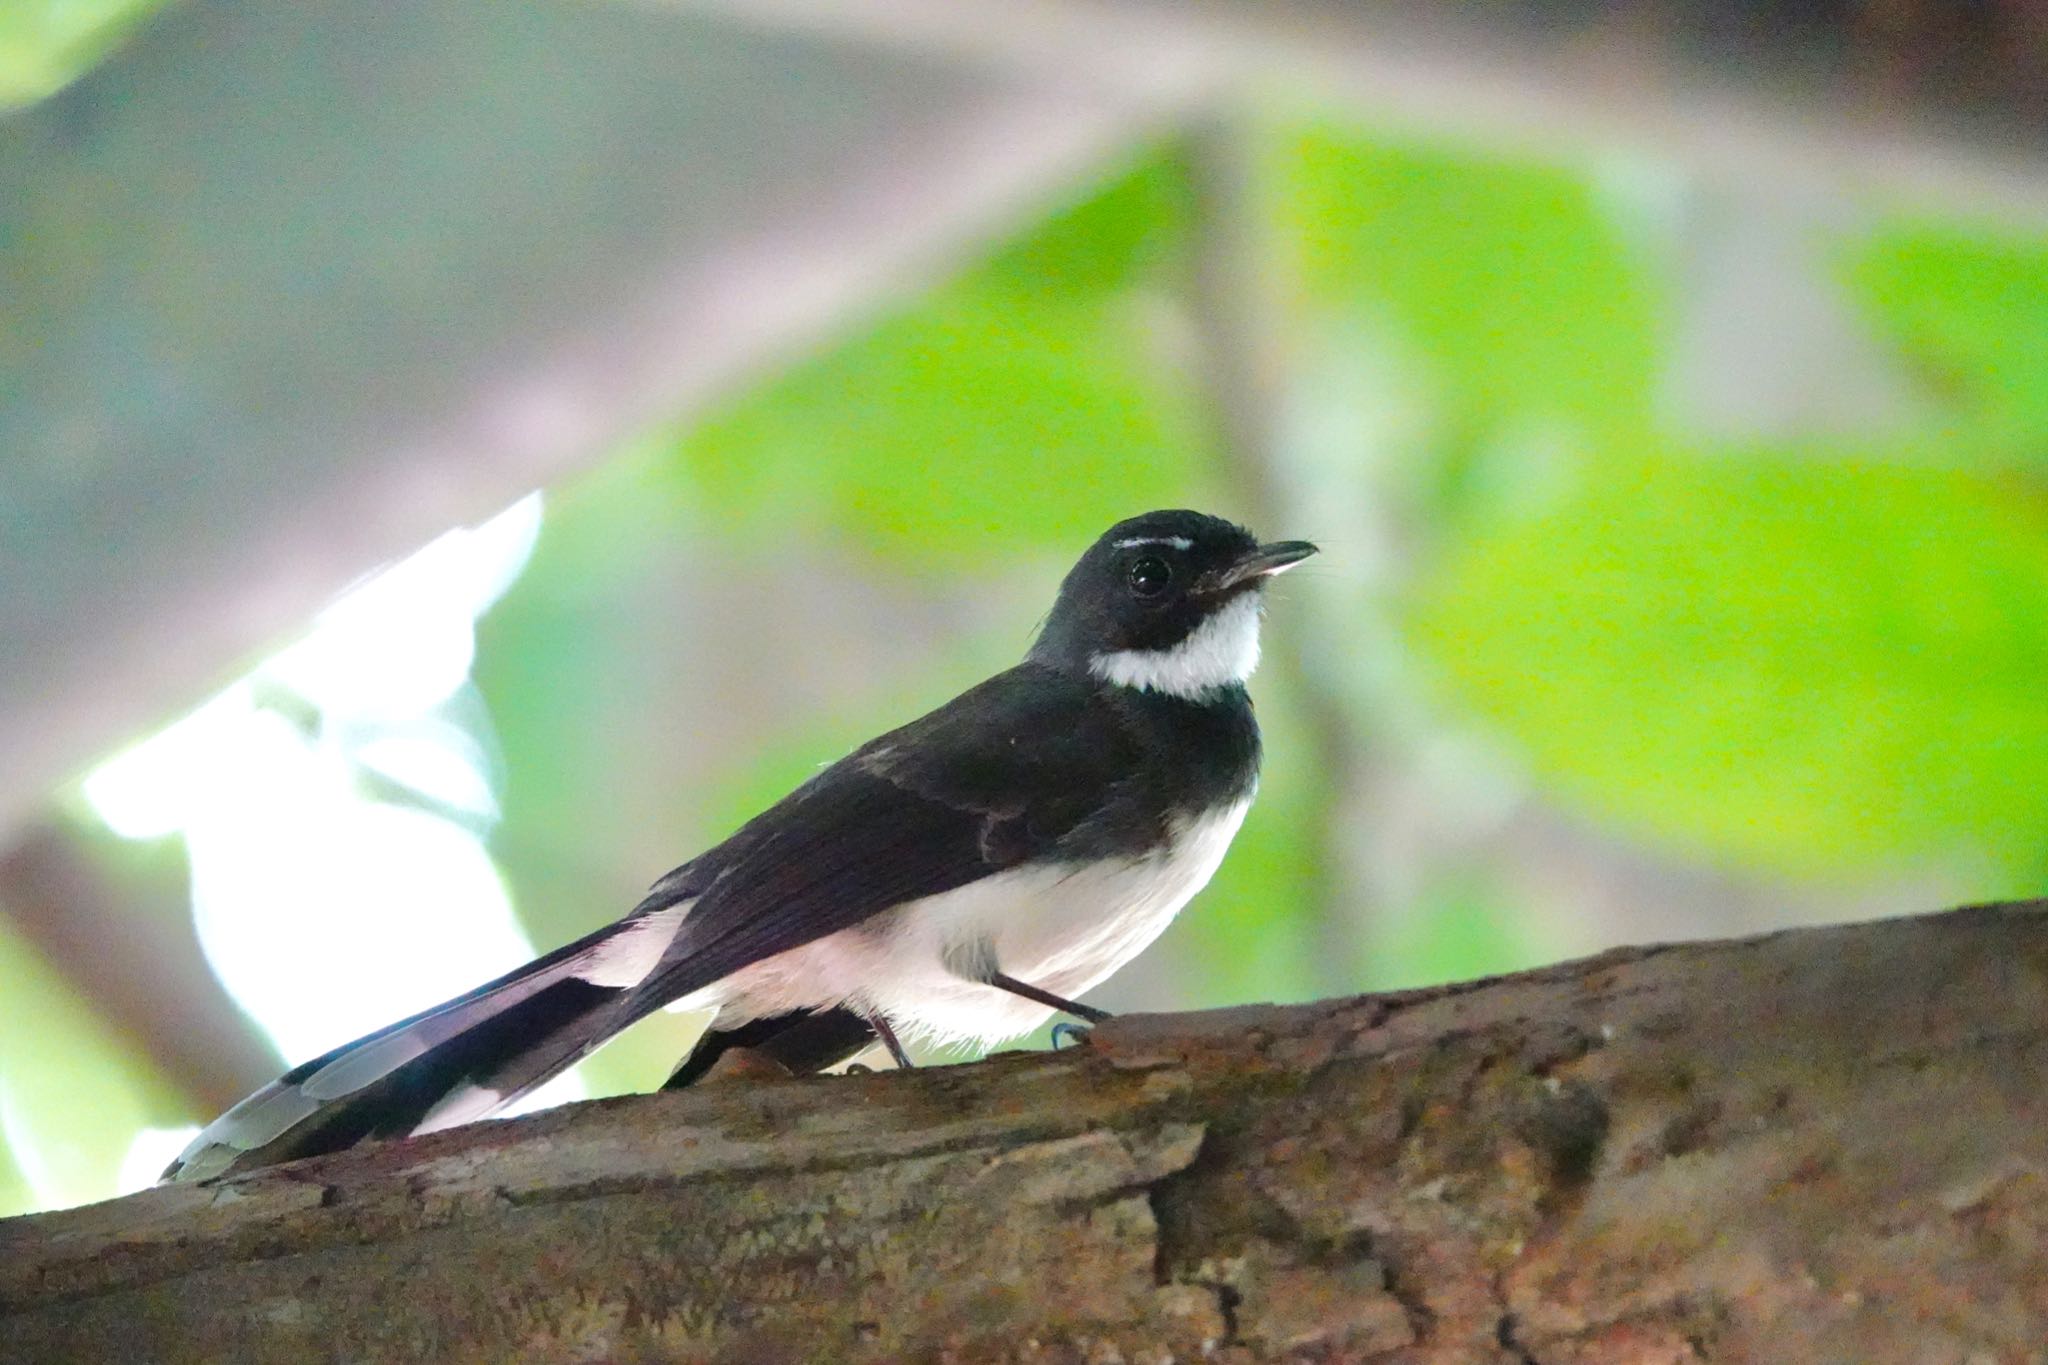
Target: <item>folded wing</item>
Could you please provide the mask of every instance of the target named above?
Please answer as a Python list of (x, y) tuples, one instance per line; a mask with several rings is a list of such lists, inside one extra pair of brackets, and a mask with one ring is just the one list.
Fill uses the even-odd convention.
[[(756, 963), (853, 926), (896, 905), (961, 886), (1022, 861), (1052, 856), (1116, 795), (1100, 774), (1129, 770), (1130, 758), (1114, 719), (1091, 704), (1088, 689), (1033, 664), (996, 678), (832, 765), (705, 854), (662, 878), (632, 915), (475, 990), (298, 1066), (214, 1120), (164, 1176), (192, 1180), (346, 1147), (360, 1140), (421, 1133), (487, 1116), (534, 1089), (634, 1021)], [(814, 1007), (828, 1011), (840, 1001), (821, 997)]]

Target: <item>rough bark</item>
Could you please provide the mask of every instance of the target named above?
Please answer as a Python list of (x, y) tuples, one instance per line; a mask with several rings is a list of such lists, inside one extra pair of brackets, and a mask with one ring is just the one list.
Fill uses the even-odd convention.
[(913, 1073), (713, 1084), (691, 1092), (598, 1102), (0, 1225), (0, 1360), (1164, 1361), (1301, 1359), (1399, 1362), (2040, 1361), (2048, 1338), (2048, 905), (2035, 903), (1725, 942), (1623, 951), (1533, 973), (1426, 992), (1112, 1021), (1084, 1047)]

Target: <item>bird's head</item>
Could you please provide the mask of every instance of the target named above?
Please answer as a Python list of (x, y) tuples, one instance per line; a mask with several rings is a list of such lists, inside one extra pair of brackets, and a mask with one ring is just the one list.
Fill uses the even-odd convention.
[(1102, 535), (1067, 574), (1030, 659), (1120, 685), (1190, 698), (1244, 681), (1257, 665), (1260, 593), (1269, 579), (1316, 553), (1317, 546), (1301, 540), (1261, 544), (1248, 530), (1227, 520), (1188, 510), (1155, 511), (1120, 522)]

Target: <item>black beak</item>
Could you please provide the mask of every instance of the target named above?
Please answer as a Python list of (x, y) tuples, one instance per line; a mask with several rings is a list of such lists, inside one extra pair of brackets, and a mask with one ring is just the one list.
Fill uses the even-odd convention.
[(1276, 576), (1318, 552), (1317, 545), (1306, 541), (1284, 541), (1259, 546), (1222, 572), (1217, 591), (1227, 590), (1251, 579)]

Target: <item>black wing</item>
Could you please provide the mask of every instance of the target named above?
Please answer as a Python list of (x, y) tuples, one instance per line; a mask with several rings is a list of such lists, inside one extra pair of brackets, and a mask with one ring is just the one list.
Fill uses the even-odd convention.
[(1094, 688), (1043, 666), (1026, 664), (990, 679), (934, 712), (871, 742), (822, 772), (714, 849), (658, 882), (654, 904), (697, 898), (660, 966), (638, 988), (630, 1011), (635, 1017), (762, 960), (841, 930), (902, 903), (955, 888), (1021, 862), (1077, 854), (1092, 825), (1118, 801), (1122, 780), (1138, 762), (1134, 743)]
[[(556, 1074), (633, 1020), (747, 965), (836, 931), (902, 902), (955, 887), (1036, 856), (1067, 856), (1119, 801), (1120, 775), (1134, 771), (1136, 752), (1115, 711), (1083, 686), (1036, 665), (999, 676), (832, 766), (712, 850), (664, 878), (634, 914), (491, 983), (299, 1066), (215, 1119), (165, 1175), (189, 1180), (343, 1147), (367, 1136), (393, 1136), (492, 1112)], [(633, 986), (608, 986), (588, 979), (589, 956), (635, 928), (639, 916), (685, 900), (696, 901), (653, 974)], [(803, 1065), (821, 1064), (863, 1041), (864, 1023), (828, 1010), (773, 1046)]]

